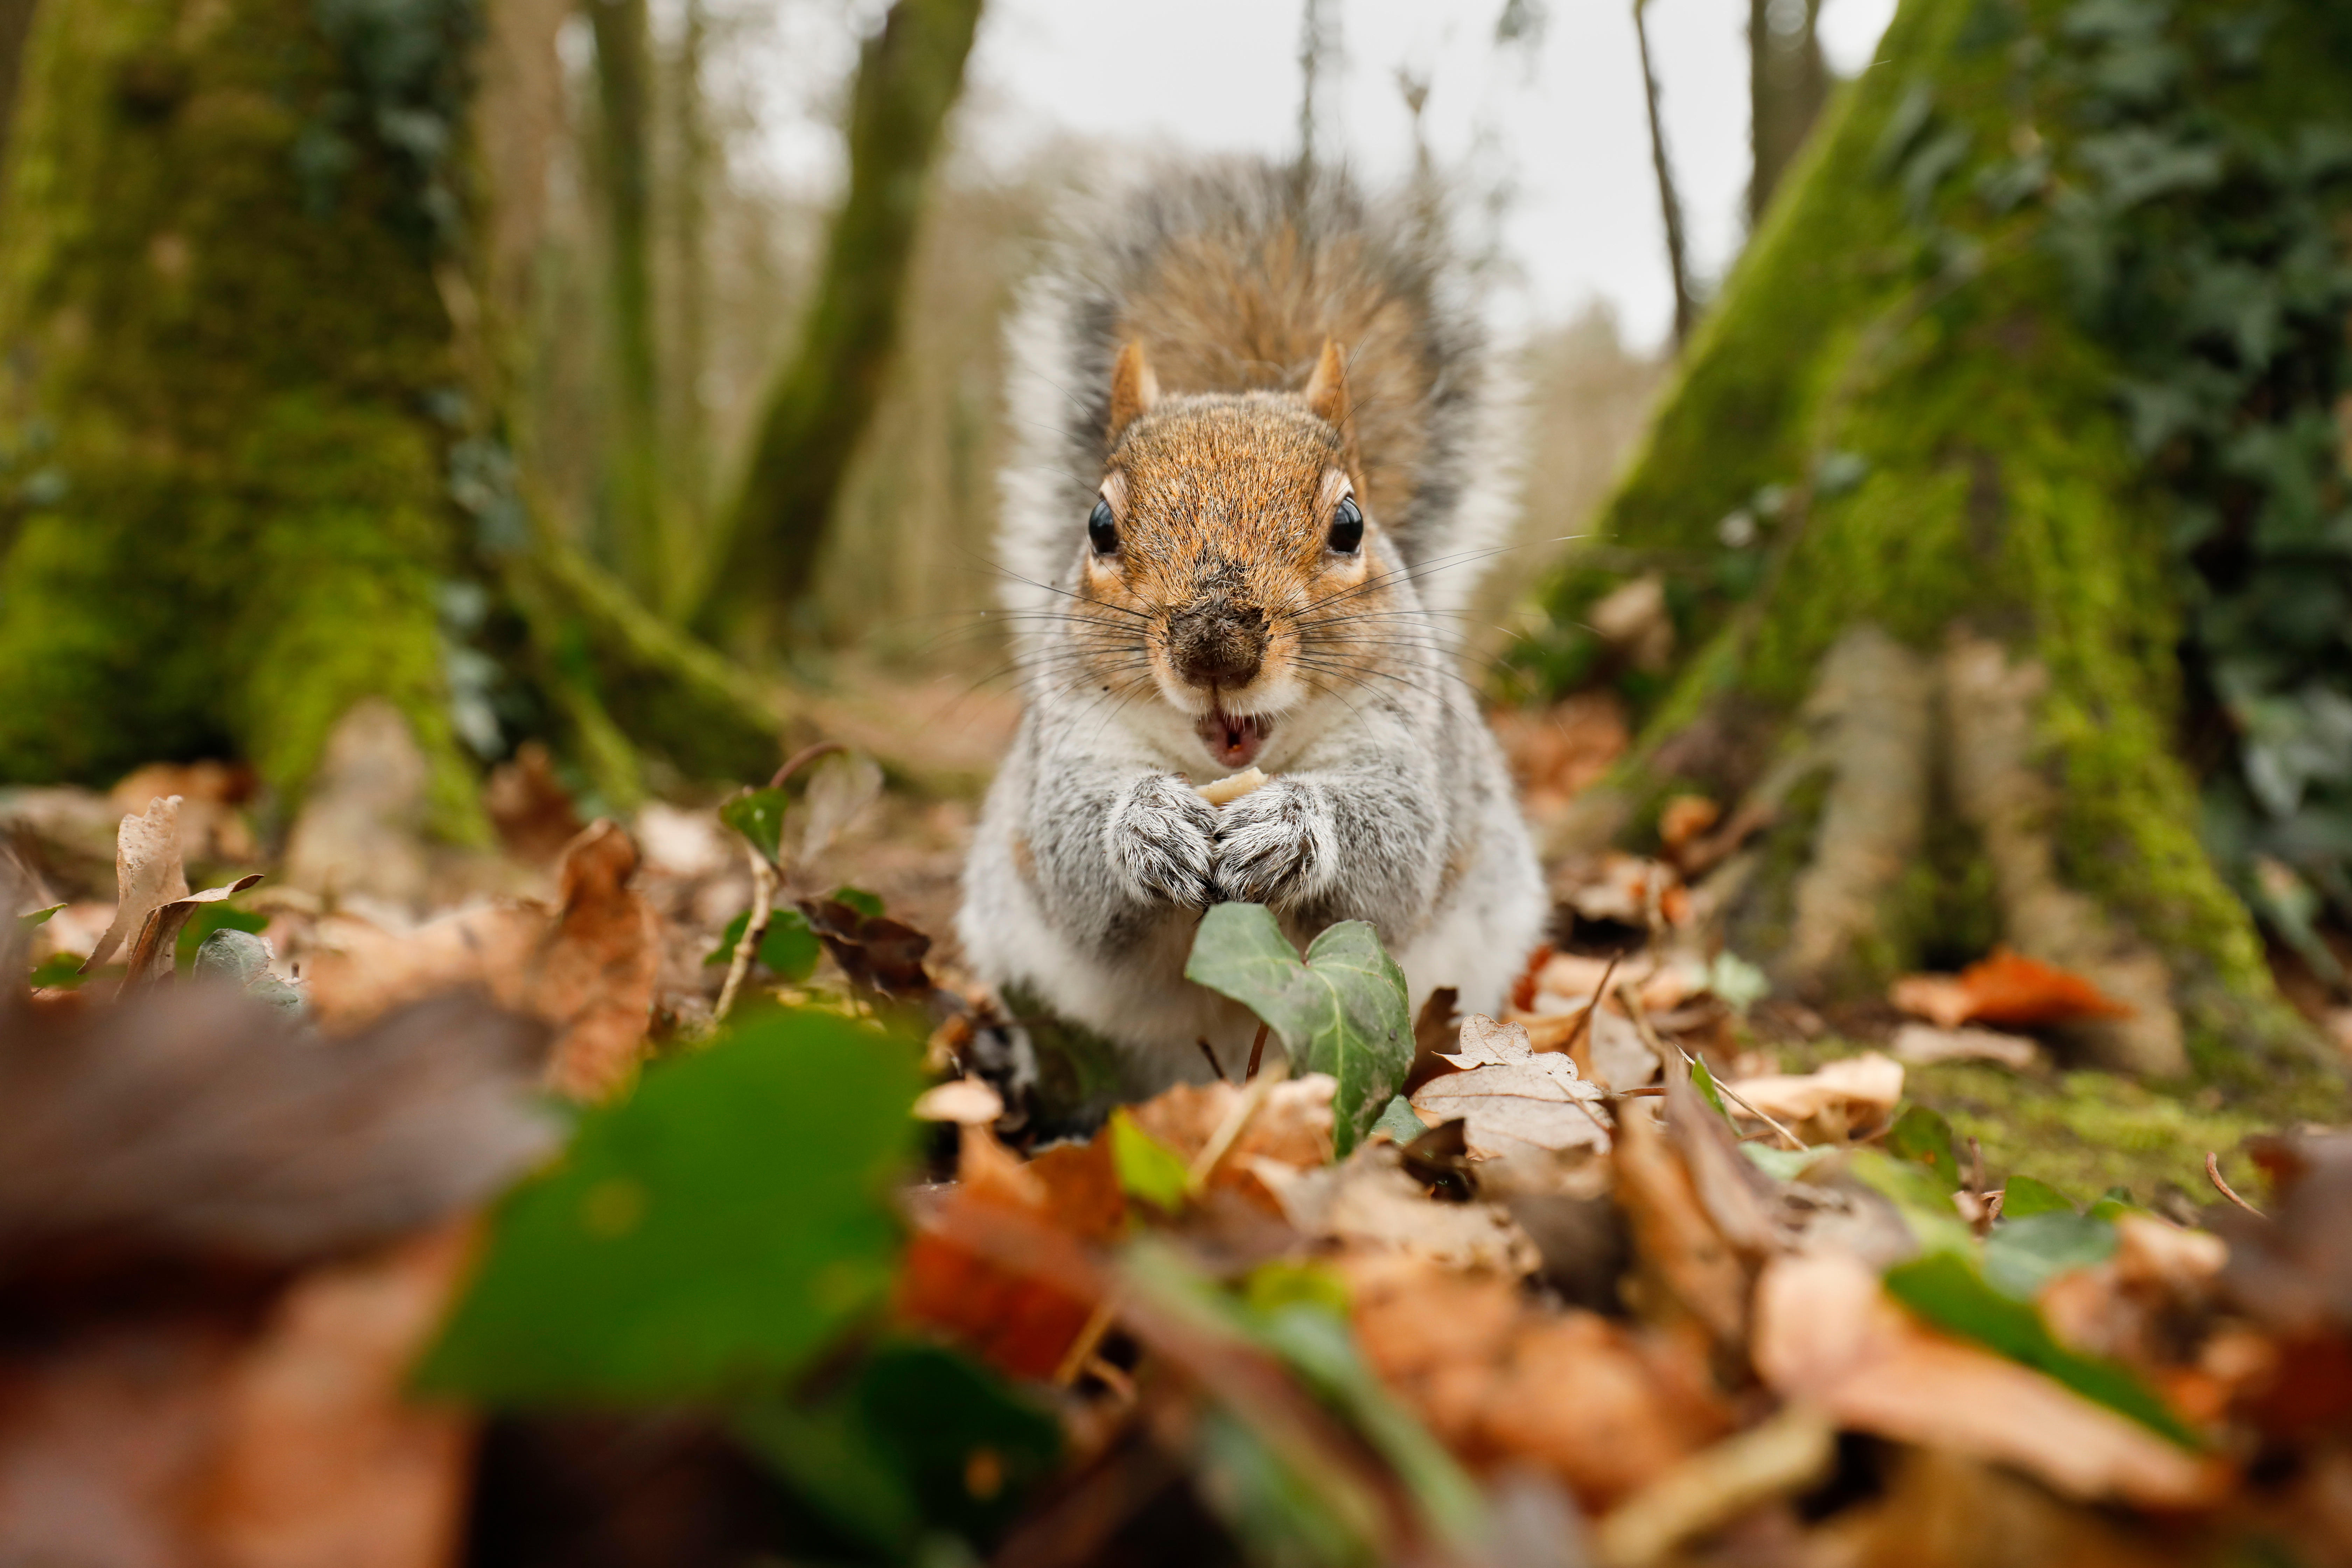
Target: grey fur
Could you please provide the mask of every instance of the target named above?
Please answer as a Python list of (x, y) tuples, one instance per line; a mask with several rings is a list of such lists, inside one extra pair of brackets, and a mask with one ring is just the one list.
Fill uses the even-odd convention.
[[(1035, 614), (1018, 621), (1027, 707), (1022, 728), (989, 795), (967, 868), (960, 935), (981, 980), (1020, 989), (1130, 1051), (1132, 1093), (1208, 1073), (1197, 1039), (1231, 1065), (1245, 1055), (1256, 1022), (1244, 1009), (1181, 978), (1201, 908), (1222, 899), (1266, 902), (1301, 945), (1333, 921), (1368, 919), (1404, 968), (1417, 1005), (1432, 988), (1456, 986), (1465, 1007), (1494, 1012), (1542, 930), (1547, 910), (1540, 875), (1501, 759), (1423, 589), (1458, 604), (1476, 573), (1427, 569), (1492, 537), (1510, 506), (1509, 472), (1494, 456), (1509, 437), (1484, 346), (1434, 237), (1405, 209), (1381, 210), (1329, 177), (1307, 193), (1308, 233), (1349, 235), (1417, 321), (1420, 346), (1442, 369), (1423, 415), (1431, 438), (1411, 515), (1381, 521), (1407, 560), (1390, 616), (1339, 629), (1381, 655), (1371, 677), (1285, 711), (1259, 762), (1273, 780), (1221, 809), (1201, 801), (1189, 777), (1212, 774), (1190, 717), (1150, 696), (1113, 703), (1090, 681), (1066, 621)], [(1013, 331), (1012, 411), (1024, 447), (1005, 475), (1004, 550), (1014, 612), (1047, 612), (1079, 582), (1086, 517), (1102, 470), (1113, 328), (1123, 290), (1148, 274), (1159, 249), (1210, 219), (1269, 221), (1295, 198), (1287, 172), (1230, 163), (1158, 181), (1061, 256), (1032, 287)]]

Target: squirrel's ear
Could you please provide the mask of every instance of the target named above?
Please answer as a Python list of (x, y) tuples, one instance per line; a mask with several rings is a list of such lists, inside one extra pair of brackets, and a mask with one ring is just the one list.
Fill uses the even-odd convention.
[(1129, 340), (1120, 350), (1113, 370), (1107, 434), (1108, 444), (1115, 445), (1128, 426), (1152, 407), (1159, 396), (1158, 385), (1139, 342)]
[(1327, 338), (1318, 363), (1303, 394), (1310, 412), (1337, 428), (1345, 443), (1349, 468), (1356, 468), (1356, 434), (1352, 419), (1352, 405), (1347, 383), (1344, 352), (1336, 340)]

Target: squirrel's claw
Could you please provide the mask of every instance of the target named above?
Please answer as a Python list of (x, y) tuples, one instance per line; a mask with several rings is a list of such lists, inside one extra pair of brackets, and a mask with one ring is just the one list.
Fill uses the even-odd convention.
[(1219, 810), (1216, 826), (1218, 893), (1225, 900), (1286, 907), (1322, 892), (1333, 874), (1337, 858), (1328, 803), (1318, 787), (1295, 778), (1270, 783)]
[(1145, 775), (1129, 785), (1116, 803), (1106, 827), (1111, 859), (1135, 896), (1147, 902), (1163, 902), (1202, 910), (1216, 900), (1215, 880), (1217, 812), (1183, 779), (1172, 773)]

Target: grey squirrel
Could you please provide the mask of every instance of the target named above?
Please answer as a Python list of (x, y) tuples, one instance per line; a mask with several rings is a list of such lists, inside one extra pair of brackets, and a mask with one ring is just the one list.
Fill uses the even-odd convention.
[[(1022, 727), (987, 798), (967, 865), (959, 933), (976, 976), (1003, 992), (1027, 995), (1123, 1048), (1130, 1093), (1210, 1074), (1200, 1041), (1236, 1077), (1256, 1030), (1254, 1016), (1181, 975), (1202, 910), (1223, 900), (1266, 903), (1300, 946), (1332, 921), (1368, 920), (1405, 972), (1416, 1008), (1433, 988), (1456, 987), (1464, 1008), (1495, 1013), (1546, 924), (1543, 882), (1499, 750), (1457, 669), (1451, 624), (1510, 511), (1509, 401), (1426, 203), (1376, 204), (1339, 175), (1230, 162), (1160, 175), (1065, 239), (1025, 296), (1009, 331), (1015, 454), (1004, 475), (1001, 550), (1026, 705)], [(1227, 789), (1247, 791), (1214, 805), (1195, 785), (1253, 768)]]

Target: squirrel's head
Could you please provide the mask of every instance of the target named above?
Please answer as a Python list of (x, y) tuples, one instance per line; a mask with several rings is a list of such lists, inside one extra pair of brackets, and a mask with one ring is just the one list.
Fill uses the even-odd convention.
[(1139, 343), (1127, 343), (1113, 369), (1105, 472), (1089, 516), (1072, 521), (1082, 535), (1075, 653), (1088, 678), (1116, 698), (1163, 701), (1192, 722), (1207, 759), (1230, 769), (1249, 766), (1285, 714), (1317, 698), (1364, 684), (1381, 663), (1404, 564), (1373, 518), (1362, 489), (1342, 352), (1328, 342), (1304, 392), (1160, 395)]

